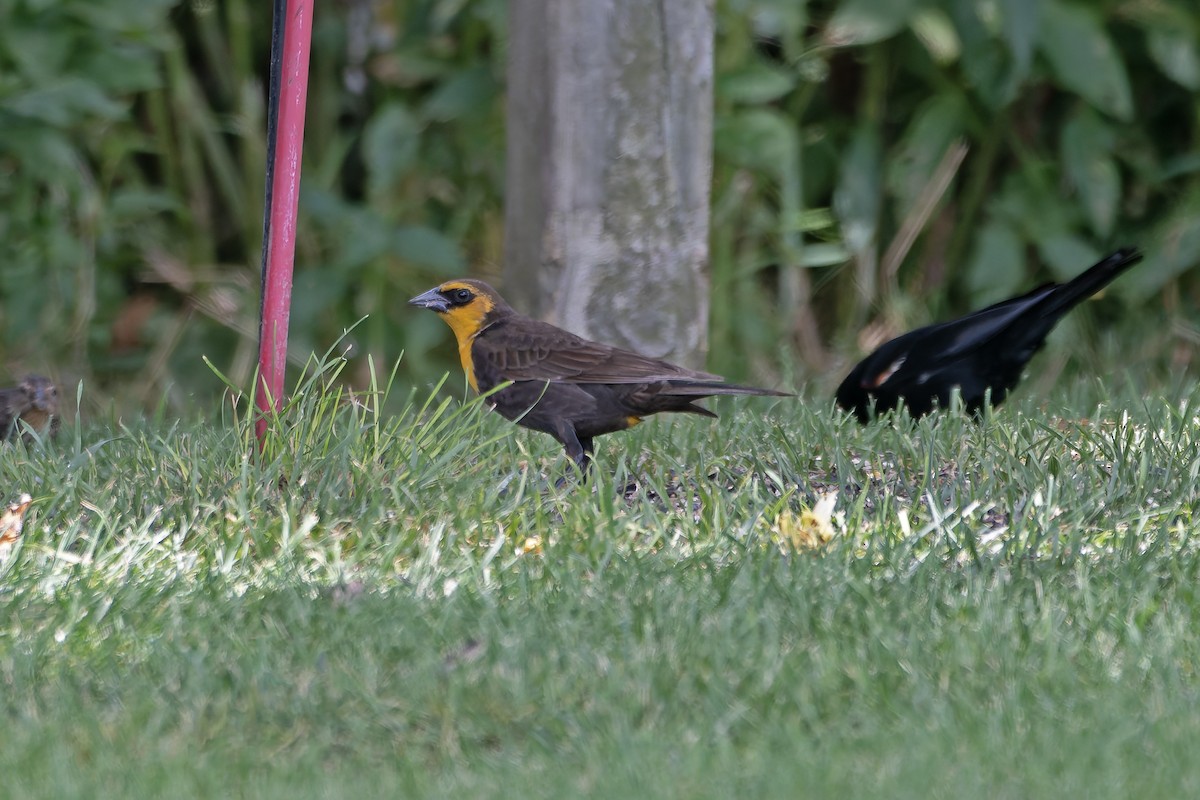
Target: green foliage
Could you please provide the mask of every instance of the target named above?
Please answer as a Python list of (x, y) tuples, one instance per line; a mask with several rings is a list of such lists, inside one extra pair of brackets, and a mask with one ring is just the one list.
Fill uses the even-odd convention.
[[(832, 384), (824, 342), (842, 343), (878, 314), (870, 341), (995, 300), (1046, 280), (1076, 274), (1113, 246), (1132, 242), (1148, 250), (1148, 261), (1112, 288), (1130, 315), (1159, 315), (1153, 297), (1194, 290), (1194, 281), (1176, 282), (1200, 257), (1196, 205), (1200, 198), (1194, 90), (1200, 78), (1200, 16), (1193, 5), (1178, 0), (1149, 6), (1045, 0), (981, 3), (968, 0), (916, 3), (870, 0), (800, 4), (774, 0), (726, 0), (718, 4), (718, 68), (717, 95), (718, 138), (714, 198), (714, 274), (742, 275), (755, 269), (787, 299), (779, 326), (737, 326), (745, 295), (734, 291), (729, 310), (713, 309), (719, 324), (713, 354), (731, 367), (744, 350), (757, 351), (790, 334), (808, 363)], [(842, 266), (815, 266), (803, 257), (810, 242), (825, 246), (831, 231), (797, 233), (786, 226), (796, 205), (832, 208), (848, 258)], [(1160, 366), (1178, 349), (1168, 326), (1154, 325)], [(767, 140), (761, 120), (764, 114), (777, 121)], [(740, 340), (743, 346), (725, 352), (728, 339)]]
[[(1200, 327), (1181, 317), (1197, 284), (1185, 274), (1200, 258), (1200, 162), (1194, 94), (1200, 83), (1200, 12), (1183, 0), (1146, 4), (1052, 0), (897, 2), (893, 0), (721, 0), (716, 4), (715, 155), (713, 190), (711, 368), (736, 378), (816, 377), (832, 386), (846, 360), (874, 339), (1079, 271), (1109, 247), (1132, 242), (1148, 250), (1148, 261), (1112, 287), (1109, 315), (1156, 319), (1143, 353), (1188, 358), (1175, 335)], [(241, 384), (251, 375), (256, 351), (269, 6), (262, 3), (0, 0), (0, 172), (0, 359), (7, 372), (49, 371), (68, 384), (88, 380), (93, 405), (152, 407), (165, 390), (170, 408), (212, 398), (221, 387), (200, 361), (206, 355)], [(316, 9), (290, 356), (297, 368), (365, 316), (350, 338), (353, 354), (387, 362), (406, 352), (403, 381), (429, 382), (451, 364), (446, 334), (431, 316), (410, 313), (402, 300), (453, 273), (498, 273), (503, 228), (505, 21), (504, 0), (352, 0)], [(368, 381), (366, 358), (355, 358), (343, 377), (358, 387)], [(1175, 318), (1163, 325), (1163, 299)]]
[(73, 345), (82, 345), (94, 328), (97, 306), (120, 302), (119, 278), (129, 267), (130, 231), (174, 201), (158, 190), (145, 197), (123, 183), (112, 167), (149, 146), (146, 137), (127, 124), (135, 97), (162, 84), (157, 58), (165, 44), (165, 25), (171, 3), (110, 1), (49, 3), (3, 0), (0, 9), (0, 129), (0, 260), (5, 272), (0, 287), (0, 351), (5, 359), (42, 366), (67, 357)]
[[(6, 264), (0, 357), (14, 374), (29, 369), (52, 372), (69, 385), (81, 377), (123, 406), (149, 403), (166, 388), (173, 407), (184, 407), (193, 393), (210, 398), (220, 387), (200, 360), (207, 355), (244, 384), (254, 363), (265, 146), (264, 102), (270, 7), (237, 0), (219, 3), (121, 2), (50, 4), (7, 0), (0, 49), (1, 164), (11, 175), (0, 189), (0, 261)], [(418, 365), (434, 339), (430, 322), (402, 312), (400, 300), (437, 279), (465, 271), (468, 262), (497, 261), (503, 169), (501, 13), (503, 2), (399, 3), (389, 7), (357, 3), (319, 8), (316, 18), (290, 360), (298, 367), (364, 315), (370, 316), (352, 343), (359, 352), (393, 358), (407, 347)], [(364, 359), (351, 379), (360, 386), (367, 378)]]

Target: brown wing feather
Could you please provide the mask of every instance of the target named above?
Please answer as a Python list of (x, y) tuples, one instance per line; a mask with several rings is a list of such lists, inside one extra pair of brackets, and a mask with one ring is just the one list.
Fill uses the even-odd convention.
[(651, 381), (678, 380), (721, 381), (719, 376), (687, 369), (630, 351), (588, 340), (544, 322), (518, 317), (498, 322), (477, 336), (472, 353), (477, 362), (482, 357), (494, 371), (506, 381), (549, 380), (579, 383), (639, 383)]

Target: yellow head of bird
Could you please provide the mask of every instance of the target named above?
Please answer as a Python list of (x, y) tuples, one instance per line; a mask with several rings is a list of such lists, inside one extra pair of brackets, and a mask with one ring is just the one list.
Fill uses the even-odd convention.
[(494, 289), (481, 281), (466, 279), (456, 279), (444, 283), (408, 301), (410, 305), (433, 310), (446, 321), (455, 334), (458, 344), (460, 359), (470, 385), (477, 390), (472, 359), (470, 349), (475, 337), (486, 327), (497, 312), (511, 312), (510, 308)]
[(444, 283), (408, 301), (410, 305), (430, 309), (439, 314), (453, 330), (460, 343), (474, 336), (486, 325), (488, 316), (495, 310), (508, 307), (496, 291), (483, 282), (469, 279), (455, 279)]

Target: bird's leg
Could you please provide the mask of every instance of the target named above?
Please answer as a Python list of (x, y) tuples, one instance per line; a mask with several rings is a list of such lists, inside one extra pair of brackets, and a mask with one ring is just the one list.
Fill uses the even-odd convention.
[(566, 455), (571, 458), (580, 472), (582, 480), (586, 480), (593, 449), (593, 439), (589, 437), (581, 440), (570, 422), (564, 421), (557, 424), (555, 437), (563, 444)]
[(580, 439), (581, 451), (581, 456), (576, 458), (576, 462), (583, 475), (585, 480), (593, 460), (594, 447), (593, 438)]

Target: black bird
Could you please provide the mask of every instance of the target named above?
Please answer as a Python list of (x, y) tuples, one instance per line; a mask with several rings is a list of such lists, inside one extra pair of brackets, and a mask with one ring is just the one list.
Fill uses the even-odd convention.
[(965, 408), (976, 414), (982, 407), (990, 389), (990, 403), (998, 405), (1019, 380), (1026, 363), (1043, 345), (1048, 334), (1065, 314), (1143, 258), (1134, 247), (1116, 251), (1066, 284), (1048, 283), (1028, 293), (988, 307), (957, 319), (920, 328), (881, 345), (851, 371), (835, 393), (839, 407), (855, 413), (860, 421), (867, 422), (873, 414), (882, 415), (904, 402), (913, 418), (923, 416), (938, 406), (948, 408), (953, 388), (959, 388)]

